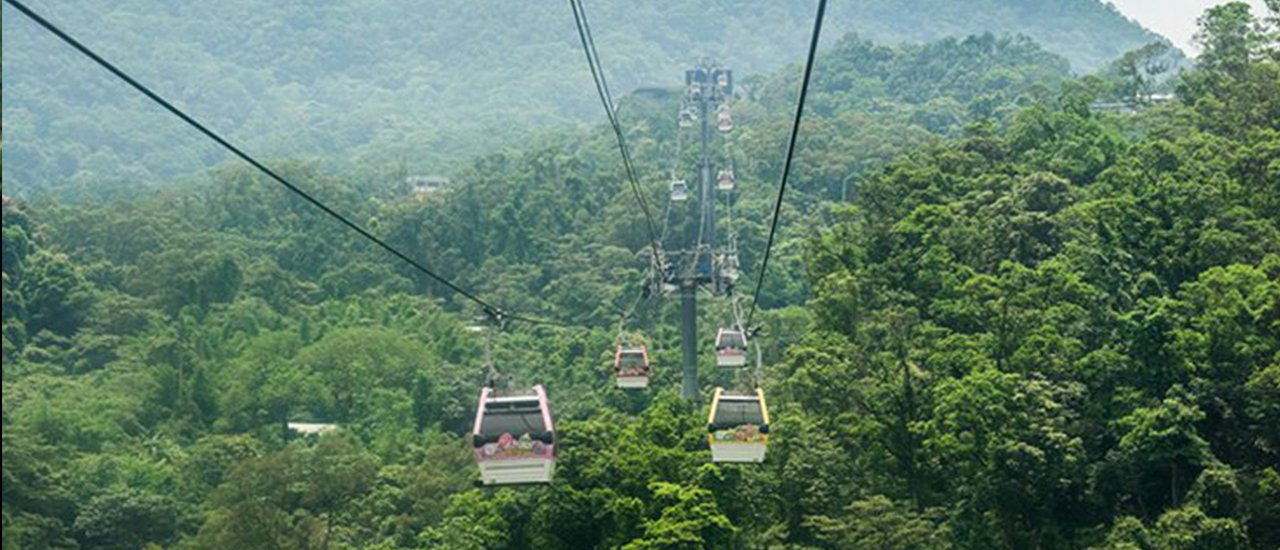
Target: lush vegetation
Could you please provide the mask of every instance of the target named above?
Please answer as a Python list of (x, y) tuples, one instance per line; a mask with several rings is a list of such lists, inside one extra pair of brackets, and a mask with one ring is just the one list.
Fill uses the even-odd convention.
[[(135, 0), (104, 3), (35, 2), (35, 6), (57, 23), (239, 143), (264, 154), (318, 159), (330, 170), (359, 173), (374, 165), (384, 169), (368, 176), (385, 183), (409, 174), (451, 173), (498, 146), (516, 146), (546, 128), (598, 118), (599, 110), (567, 5), (563, 2), (417, 2), (395, 1), (327, 3), (234, 1), (156, 8), (153, 2)], [(4, 176), (10, 195), (57, 191), (64, 200), (102, 198), (183, 177), (228, 159), (224, 153), (130, 92), (6, 7), (4, 130), (25, 138), (10, 145)], [(700, 55), (714, 55), (744, 75), (774, 70), (803, 56), (814, 6), (810, 0), (734, 2), (589, 2), (603, 61), (617, 90), (670, 85)], [(961, 3), (942, 0), (865, 0), (832, 4), (827, 24), (831, 37), (853, 32), (881, 43), (920, 42), (985, 33), (1026, 34), (1086, 72), (1157, 37), (1095, 0), (986, 0)]]
[[(459, 170), (450, 189), (418, 202), (370, 177), (334, 178), (319, 163), (275, 161), (287, 175), (452, 279), (507, 308), (599, 327), (591, 330), (517, 326), (491, 340), (496, 362), (520, 384), (546, 383), (557, 415), (560, 459), (555, 485), (478, 490), (466, 433), (481, 381), (485, 341), (466, 329), (476, 311), (246, 168), (227, 164), (201, 179), (101, 203), (7, 200), (3, 212), (3, 507), (5, 548), (782, 548), (933, 548), (1268, 549), (1280, 545), (1280, 142), (1280, 43), (1274, 1), (1269, 20), (1255, 21), (1242, 3), (1213, 8), (1202, 20), (1204, 51), (1195, 70), (1176, 79), (1177, 100), (1122, 114), (1090, 110), (1094, 100), (1133, 99), (1153, 50), (1124, 56), (1092, 77), (1071, 78), (1064, 61), (1022, 38), (978, 37), (888, 48), (849, 35), (820, 58), (784, 229), (764, 292), (765, 386), (775, 420), (768, 460), (760, 466), (710, 465), (704, 437), (706, 407), (678, 399), (678, 338), (672, 300), (644, 301), (630, 327), (652, 336), (657, 367), (653, 390), (626, 394), (612, 388), (608, 366), (617, 318), (643, 278), (644, 223), (623, 181), (611, 135), (600, 128), (547, 133), (516, 153), (481, 155)], [(758, 265), (796, 71), (745, 78), (758, 91), (738, 108), (739, 228), (745, 267)], [(621, 112), (657, 205), (673, 148), (673, 99), (659, 95), (628, 96)], [(338, 433), (314, 438), (289, 434), (288, 420), (337, 422)], [(703, 332), (726, 319), (726, 305), (705, 300)], [(668, 215), (669, 232), (679, 236), (694, 220), (679, 210)], [(734, 381), (706, 364), (703, 389)]]

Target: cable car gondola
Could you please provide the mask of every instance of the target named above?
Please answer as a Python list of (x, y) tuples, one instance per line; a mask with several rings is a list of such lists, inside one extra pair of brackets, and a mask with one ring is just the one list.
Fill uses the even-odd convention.
[(542, 385), (536, 385), (528, 392), (499, 394), (489, 387), (484, 388), (481, 393), (472, 435), (474, 451), (481, 475), (480, 482), (484, 485), (501, 485), (551, 482), (555, 466), (555, 435), (545, 390)]
[(736, 182), (734, 172), (731, 168), (719, 170), (717, 180), (717, 189), (723, 191), (730, 191), (734, 189)]
[(708, 421), (708, 439), (713, 463), (758, 463), (764, 461), (769, 437), (769, 416), (763, 391), (758, 388), (752, 393), (725, 392), (722, 388), (715, 388)]
[(714, 260), (714, 255), (706, 245), (700, 247), (695, 255), (694, 271), (696, 276), (699, 280), (707, 281), (711, 280), (715, 269)]
[(670, 201), (681, 202), (688, 200), (688, 186), (684, 180), (673, 180), (670, 184)]
[(615, 357), (614, 369), (617, 387), (626, 389), (637, 388), (647, 388), (650, 376), (650, 364), (646, 345), (632, 346), (625, 346), (619, 343)]
[(720, 280), (725, 289), (727, 294), (731, 292), (732, 287), (739, 278), (739, 264), (737, 254), (733, 252), (726, 252), (721, 255), (719, 259), (719, 272)]
[(680, 111), (678, 118), (678, 126), (681, 128), (691, 128), (696, 121), (697, 117), (691, 109), (684, 109)]
[(720, 328), (716, 336), (715, 345), (717, 367), (741, 367), (746, 365), (746, 352), (748, 344), (746, 334), (741, 330), (730, 328)]
[(733, 122), (730, 110), (727, 105), (722, 105), (717, 113), (717, 130), (723, 133), (730, 132), (733, 128)]

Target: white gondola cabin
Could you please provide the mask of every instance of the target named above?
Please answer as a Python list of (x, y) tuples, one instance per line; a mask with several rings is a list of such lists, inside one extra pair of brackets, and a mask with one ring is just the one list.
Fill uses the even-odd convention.
[(745, 332), (741, 330), (729, 328), (720, 328), (717, 334), (715, 342), (716, 361), (718, 367), (741, 367), (746, 365), (747, 358), (746, 353), (748, 344)]
[(734, 189), (736, 181), (734, 171), (730, 168), (719, 170), (717, 178), (717, 189), (723, 191), (730, 191)]
[(697, 118), (691, 109), (682, 109), (678, 116), (678, 126), (681, 128), (692, 128)]
[(759, 463), (765, 459), (769, 438), (769, 416), (763, 390), (757, 389), (752, 393), (740, 393), (726, 392), (721, 388), (715, 389), (708, 421), (708, 439), (713, 462)]
[(689, 192), (687, 184), (684, 180), (675, 180), (670, 183), (670, 200), (677, 202), (682, 202), (688, 199)]
[(650, 363), (646, 346), (642, 345), (636, 346), (626, 346), (619, 344), (615, 355), (614, 368), (617, 387), (626, 389), (641, 388), (647, 388), (650, 377)]
[(481, 393), (472, 435), (474, 452), (481, 474), (480, 482), (484, 485), (501, 485), (551, 482), (555, 467), (555, 434), (545, 389), (537, 384), (528, 392), (499, 394), (487, 386)]
[(719, 275), (722, 283), (728, 286), (735, 285), (740, 275), (739, 261), (736, 253), (732, 252), (726, 252), (719, 256), (718, 265), (719, 263)]
[(717, 113), (717, 130), (724, 133), (730, 132), (733, 128), (733, 118), (727, 105), (720, 107)]

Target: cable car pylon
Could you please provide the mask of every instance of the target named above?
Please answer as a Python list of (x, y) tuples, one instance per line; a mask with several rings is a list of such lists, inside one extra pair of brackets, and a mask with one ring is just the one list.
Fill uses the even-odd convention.
[[(720, 187), (720, 173), (713, 171), (712, 144), (717, 134), (725, 132), (721, 117), (712, 118), (719, 113), (727, 113), (728, 100), (733, 96), (733, 72), (709, 59), (703, 59), (694, 67), (685, 71), (685, 94), (677, 119), (677, 144), (681, 139), (680, 130), (698, 125), (700, 132), (700, 151), (698, 189), (699, 222), (690, 228), (691, 233), (688, 238), (691, 248), (672, 254), (672, 267), (664, 274), (665, 283), (679, 290), (681, 306), (682, 373), (682, 398), (697, 402), (700, 394), (697, 371), (698, 349), (697, 310), (697, 289), (705, 284), (718, 294), (727, 290), (719, 273), (724, 262), (717, 238), (715, 196)], [(683, 201), (685, 193), (677, 193), (677, 186), (673, 184), (672, 201)], [(678, 144), (675, 166), (680, 163)]]

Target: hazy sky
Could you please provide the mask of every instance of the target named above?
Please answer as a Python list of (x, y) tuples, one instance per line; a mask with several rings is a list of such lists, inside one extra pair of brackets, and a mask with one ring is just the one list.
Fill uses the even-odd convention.
[[(1188, 53), (1194, 55), (1198, 50), (1192, 42), (1192, 37), (1196, 29), (1196, 20), (1208, 7), (1228, 2), (1226, 0), (1110, 0), (1120, 11), (1129, 17), (1138, 21), (1144, 26), (1169, 38), (1178, 46)], [(1267, 12), (1262, 0), (1246, 0), (1253, 8), (1253, 13), (1258, 16)]]

